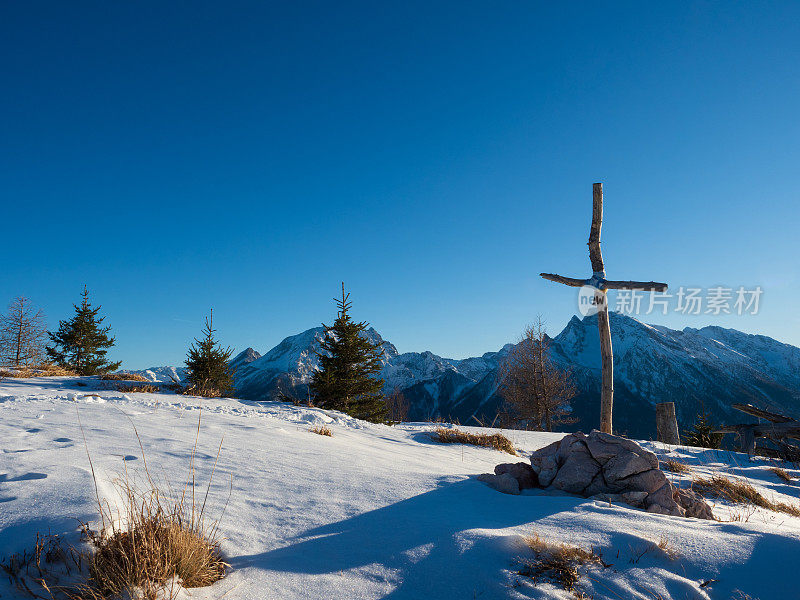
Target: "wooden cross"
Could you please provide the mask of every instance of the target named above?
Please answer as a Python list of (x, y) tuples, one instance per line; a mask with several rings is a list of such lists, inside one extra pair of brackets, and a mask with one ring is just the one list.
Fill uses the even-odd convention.
[(543, 278), (573, 287), (590, 286), (594, 288), (594, 300), (598, 310), (598, 323), (602, 364), (601, 416), (600, 420), (601, 432), (612, 434), (613, 386), (613, 357), (606, 291), (610, 289), (623, 290), (639, 290), (665, 292), (668, 287), (666, 283), (606, 280), (606, 275), (600, 247), (600, 238), (602, 222), (602, 210), (603, 200), (602, 183), (594, 183), (593, 188), (593, 211), (588, 246), (593, 275), (588, 279), (576, 279), (548, 273), (540, 273)]

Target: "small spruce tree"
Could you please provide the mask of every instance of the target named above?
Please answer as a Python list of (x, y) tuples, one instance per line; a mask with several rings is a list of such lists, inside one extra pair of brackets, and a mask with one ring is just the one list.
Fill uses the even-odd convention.
[(101, 327), (105, 317), (98, 317), (101, 306), (93, 308), (90, 302), (88, 289), (84, 286), (80, 307), (74, 304), (75, 314), (71, 319), (59, 321), (59, 326), (57, 332), (47, 332), (53, 346), (46, 347), (47, 356), (58, 365), (76, 372), (81, 375), (92, 375), (117, 370), (122, 362), (111, 362), (105, 357), (108, 351), (115, 343), (115, 338), (109, 337), (110, 327)]
[(189, 349), (185, 363), (187, 371), (186, 377), (189, 385), (185, 392), (205, 397), (221, 397), (230, 394), (233, 388), (233, 373), (229, 363), (233, 351), (232, 347), (222, 348), (214, 338), (213, 319), (213, 309), (210, 318), (206, 318), (203, 338), (199, 340), (195, 338), (195, 342)]
[(348, 313), (352, 305), (342, 283), (342, 299), (334, 299), (338, 309), (337, 318), (332, 326), (323, 325), (326, 333), (319, 352), (320, 370), (315, 372), (310, 386), (316, 406), (341, 411), (354, 417), (375, 422), (384, 422), (388, 414), (382, 391), (384, 381), (376, 376), (381, 370), (383, 354), (381, 344), (372, 342), (363, 335), (369, 324), (365, 322), (354, 322)]
[(701, 447), (713, 449), (719, 449), (723, 438), (723, 434), (714, 432), (718, 428), (713, 422), (710, 414), (701, 409), (701, 412), (697, 415), (693, 429), (685, 433), (683, 437), (682, 443), (689, 446)]

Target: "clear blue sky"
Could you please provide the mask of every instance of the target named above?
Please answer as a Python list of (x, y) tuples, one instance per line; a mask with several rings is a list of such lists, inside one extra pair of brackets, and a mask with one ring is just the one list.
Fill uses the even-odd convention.
[(714, 324), (762, 333), (800, 346), (798, 235), (800, 211), (800, 2), (571, 3), (459, 2), (179, 2), (7, 2), (0, 8), (0, 59), (2, 66), (0, 169), (4, 252), (0, 262), (0, 304), (22, 293), (44, 308), (52, 325), (69, 316), (84, 283), (116, 332), (118, 345), (110, 354), (131, 368), (180, 362), (210, 306), (224, 343), (265, 351), (285, 337), (335, 317), (332, 299), (343, 279), (353, 294), (355, 317), (369, 321), (401, 351), (424, 350), (458, 358), (498, 349), (541, 312), (554, 335), (576, 311), (575, 290), (541, 280), (540, 271), (588, 277), (587, 239), (593, 181), (605, 182), (604, 254), (609, 278), (655, 279), (682, 286), (763, 286), (759, 316), (650, 316), (643, 320), (678, 327)]

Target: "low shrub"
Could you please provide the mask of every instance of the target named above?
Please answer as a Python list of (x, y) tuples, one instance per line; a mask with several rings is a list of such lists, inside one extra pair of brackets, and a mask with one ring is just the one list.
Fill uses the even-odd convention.
[(510, 439), (499, 433), (489, 434), (476, 434), (467, 432), (454, 428), (448, 428), (440, 427), (434, 430), (435, 440), (441, 443), (458, 443), (491, 448), (514, 455), (518, 455)]

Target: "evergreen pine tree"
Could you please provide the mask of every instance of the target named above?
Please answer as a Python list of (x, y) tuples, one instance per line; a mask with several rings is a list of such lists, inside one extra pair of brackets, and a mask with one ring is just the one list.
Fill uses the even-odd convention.
[(186, 377), (189, 384), (187, 392), (206, 397), (219, 397), (229, 395), (233, 388), (233, 373), (230, 367), (229, 362), (233, 351), (232, 347), (222, 348), (214, 338), (213, 319), (213, 309), (210, 318), (206, 318), (203, 340), (195, 339), (188, 352), (185, 364), (187, 371)]
[(719, 449), (723, 438), (723, 434), (714, 432), (718, 428), (713, 422), (710, 414), (701, 409), (701, 412), (697, 415), (693, 429), (684, 434), (682, 442), (683, 444), (691, 446), (715, 449)]
[(85, 285), (80, 306), (74, 304), (75, 314), (71, 319), (60, 321), (57, 332), (49, 332), (48, 335), (53, 345), (46, 348), (47, 356), (59, 365), (83, 375), (92, 375), (117, 370), (122, 362), (109, 362), (106, 357), (108, 350), (115, 344), (115, 338), (109, 337), (110, 327), (101, 327), (104, 317), (98, 317), (101, 306), (92, 309), (88, 290)]
[(337, 318), (331, 327), (324, 325), (325, 335), (319, 354), (320, 370), (315, 373), (310, 385), (316, 405), (325, 408), (339, 410), (357, 418), (382, 423), (386, 418), (386, 406), (382, 392), (384, 381), (375, 375), (381, 371), (383, 351), (380, 344), (369, 341), (363, 334), (368, 326), (367, 322), (354, 322), (349, 315), (351, 303), (342, 283), (342, 299), (334, 299), (338, 309)]

